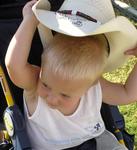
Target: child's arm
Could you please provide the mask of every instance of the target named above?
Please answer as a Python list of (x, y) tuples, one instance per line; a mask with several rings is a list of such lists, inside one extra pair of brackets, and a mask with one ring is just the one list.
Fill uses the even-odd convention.
[(39, 74), (39, 67), (34, 66), (30, 64), (27, 62), (29, 54), (33, 36), (35, 32), (38, 22), (35, 17), (32, 11), (32, 7), (36, 1), (37, 0), (33, 0), (33, 1), (28, 2), (23, 9), (23, 20), (15, 34), (12, 39), (10, 43), (6, 54), (5, 61), (6, 66), (11, 79), (16, 85), (24, 89), (26, 89), (28, 90), (36, 87), (37, 81)]
[[(106, 103), (114, 105), (126, 104), (131, 103), (137, 101), (137, 63), (134, 67), (134, 68), (130, 74), (125, 84), (126, 85), (112, 83), (107, 81), (104, 79), (102, 79), (100, 80), (103, 93), (103, 101)], [(133, 55), (137, 56), (137, 48), (131, 50), (129, 50), (124, 53), (128, 55)]]

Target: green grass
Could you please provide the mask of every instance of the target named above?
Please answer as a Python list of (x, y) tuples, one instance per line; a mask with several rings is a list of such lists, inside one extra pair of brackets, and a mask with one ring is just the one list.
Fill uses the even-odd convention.
[(124, 106), (120, 106), (120, 109), (122, 113), (124, 116), (126, 124), (126, 130), (129, 132), (127, 133), (134, 134), (135, 134), (135, 145), (134, 149), (137, 150), (137, 103), (135, 103), (128, 105)]
[[(126, 125), (126, 130), (131, 134), (135, 134), (135, 143), (134, 150), (137, 150), (137, 102), (127, 105), (121, 106), (119, 108), (125, 119)], [(122, 83), (124, 84), (129, 74), (132, 70), (134, 66), (134, 65), (137, 61), (137, 59), (133, 57), (134, 58), (129, 59), (129, 60), (123, 67), (119, 68), (116, 70), (110, 73), (108, 73), (104, 74), (104, 76), (107, 80), (117, 83)]]

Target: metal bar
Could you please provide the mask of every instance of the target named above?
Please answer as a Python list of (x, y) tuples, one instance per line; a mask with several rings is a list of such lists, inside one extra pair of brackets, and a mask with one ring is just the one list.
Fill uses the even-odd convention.
[(13, 106), (14, 105), (14, 101), (9, 88), (8, 83), (5, 76), (2, 66), (0, 64), (0, 82), (5, 96), (7, 103), (8, 106)]

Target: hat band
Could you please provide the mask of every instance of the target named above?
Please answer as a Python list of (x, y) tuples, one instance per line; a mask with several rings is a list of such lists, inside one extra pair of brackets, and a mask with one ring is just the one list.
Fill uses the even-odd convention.
[(62, 10), (60, 11), (60, 10), (56, 12), (59, 13), (70, 15), (74, 15), (82, 17), (88, 20), (96, 23), (98, 21), (96, 19), (90, 16), (78, 11), (70, 10)]

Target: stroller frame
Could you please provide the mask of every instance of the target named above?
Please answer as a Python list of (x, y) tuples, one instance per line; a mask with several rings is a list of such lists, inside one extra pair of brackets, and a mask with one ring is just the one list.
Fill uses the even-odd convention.
[(2, 87), (7, 103), (8, 106), (4, 112), (4, 113), (3, 117), (5, 126), (8, 134), (9, 135), (11, 140), (14, 147), (14, 150), (31, 150), (31, 145), (27, 134), (26, 127), (25, 123), (24, 118), (18, 107), (14, 102), (12, 95), (9, 88), (8, 83), (5, 76), (4, 72), (1, 65), (0, 66), (0, 80)]

